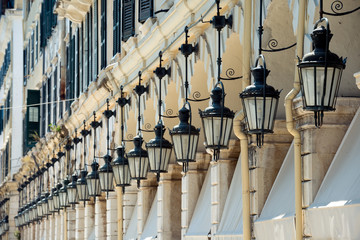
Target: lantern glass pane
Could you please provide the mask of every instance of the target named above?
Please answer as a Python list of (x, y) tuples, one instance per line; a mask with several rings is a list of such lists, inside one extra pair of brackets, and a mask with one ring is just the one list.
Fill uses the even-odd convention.
[(100, 183), (99, 179), (87, 179), (87, 184), (89, 196), (100, 196), (101, 194)]
[[(325, 89), (324, 91), (324, 85), (325, 67), (305, 67), (301, 69), (301, 76), (303, 84), (303, 95), (304, 93), (306, 107), (323, 106), (328, 107), (334, 107), (335, 103), (335, 100), (341, 77), (342, 69), (330, 67), (327, 68), (327, 75)], [(322, 101), (322, 100), (324, 97), (324, 102), (322, 106)]]
[(244, 99), (245, 108), (248, 124), (249, 132), (254, 131), (261, 131), (263, 122), (264, 124), (264, 130), (269, 132), (273, 130), (275, 117), (278, 101), (278, 99), (270, 97), (265, 97), (265, 112), (263, 112), (264, 102), (264, 97), (249, 97)]
[(130, 170), (131, 178), (136, 179), (146, 179), (148, 170), (149, 162), (148, 158), (146, 157), (128, 157), (129, 165)]
[(69, 203), (72, 204), (77, 203), (78, 201), (78, 196), (76, 186), (75, 188), (73, 187), (69, 188), (68, 186), (67, 190)]
[(198, 143), (199, 135), (190, 135), (190, 138), (188, 134), (173, 134), (172, 137), (176, 157), (177, 161), (182, 162), (186, 162), (187, 160), (191, 161), (195, 161), (196, 152)]
[(99, 172), (99, 176), (100, 184), (101, 191), (112, 191), (114, 190), (113, 177), (113, 172), (107, 171), (109, 172)]
[(48, 199), (48, 204), (49, 212), (54, 212), (55, 208), (54, 210), (54, 201), (53, 197)]
[(48, 206), (47, 202), (43, 200), (42, 205), (41, 203), (42, 211), (42, 212), (44, 216), (48, 214)]
[(86, 184), (77, 184), (77, 188), (78, 198), (80, 201), (84, 201), (89, 200), (89, 196), (88, 189)]
[(53, 203), (55, 212), (56, 211), (60, 209), (60, 200), (58, 195), (54, 195), (53, 198)]
[(28, 208), (25, 212), (25, 217), (24, 218), (26, 223), (30, 222), (29, 221), (29, 210)]
[(114, 177), (116, 185), (121, 186), (125, 185), (129, 185), (130, 183), (130, 174), (129, 165), (113, 165)]
[(206, 143), (208, 147), (213, 147), (217, 148), (218, 145), (220, 145), (220, 148), (227, 148), (228, 145), (232, 127), (233, 120), (234, 119), (230, 118), (223, 117), (222, 126), (222, 131), (221, 128), (221, 117), (204, 117), (203, 120), (203, 124), (206, 137)]
[(151, 147), (147, 148), (148, 154), (149, 159), (150, 169), (151, 172), (155, 172), (159, 171), (163, 172), (167, 171), (168, 165), (170, 160), (172, 148), (168, 148), (167, 148)]
[(68, 198), (67, 192), (59, 192), (60, 206), (63, 207), (67, 207), (69, 203)]
[(42, 209), (41, 204), (38, 203), (37, 206), (37, 213), (38, 217), (42, 217), (43, 213), (42, 214)]

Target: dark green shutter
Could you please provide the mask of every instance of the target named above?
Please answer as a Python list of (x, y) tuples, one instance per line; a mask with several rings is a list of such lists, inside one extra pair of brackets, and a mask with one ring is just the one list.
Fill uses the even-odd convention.
[(92, 39), (93, 35), (92, 14), (92, 9), (90, 6), (90, 10), (88, 14), (89, 15), (88, 20), (88, 24), (89, 28), (88, 31), (89, 47), (90, 45), (88, 55), (89, 60), (88, 67), (88, 79), (89, 85), (91, 81), (92, 83), (93, 78), (92, 67), (93, 61), (92, 63), (93, 43)]
[(122, 40), (125, 41), (130, 37), (134, 35), (135, 33), (135, 19), (134, 21), (135, 15), (135, 1), (133, 0), (123, 0), (122, 23)]
[(102, 0), (101, 3), (101, 41), (100, 46), (101, 44), (101, 69), (105, 68), (106, 66), (106, 57), (107, 59), (106, 53), (107, 49), (106, 42), (107, 29), (106, 12), (106, 0)]
[(24, 80), (23, 78), (24, 82), (24, 86), (28, 85), (27, 84), (27, 76), (28, 78), (27, 73), (27, 48), (25, 48), (23, 52), (23, 68), (24, 66), (23, 70)]
[(58, 102), (57, 95), (58, 97), (57, 90), (58, 92), (57, 88), (57, 84), (58, 80), (57, 75), (57, 68), (56, 66), (53, 76), (53, 124), (56, 124), (57, 120), (57, 100)]
[(148, 18), (153, 17), (153, 0), (139, 0), (139, 22), (143, 23), (144, 22), (145, 22)]
[(121, 39), (120, 24), (120, 12), (121, 14), (120, 0), (113, 0), (113, 56), (121, 51), (120, 46)]
[(98, 55), (99, 57), (98, 50), (98, 0), (95, 0), (94, 3), (94, 50), (94, 61), (93, 59), (94, 65), (94, 79), (96, 79), (98, 74)]

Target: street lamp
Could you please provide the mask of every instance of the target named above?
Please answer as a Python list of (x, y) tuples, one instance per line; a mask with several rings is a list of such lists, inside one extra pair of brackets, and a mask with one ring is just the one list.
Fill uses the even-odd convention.
[(172, 149), (172, 144), (167, 140), (163, 136), (165, 132), (165, 127), (162, 120), (163, 115), (162, 114), (162, 80), (166, 75), (170, 76), (171, 70), (170, 68), (166, 69), (162, 66), (162, 52), (160, 51), (159, 55), (159, 59), (160, 63), (154, 72), (159, 80), (158, 105), (158, 122), (154, 129), (155, 134), (155, 138), (150, 140), (146, 145), (150, 167), (150, 172), (155, 172), (157, 176), (157, 180), (159, 181), (160, 173), (163, 172), (167, 172), (168, 165), (170, 160)]
[(127, 155), (128, 157), (130, 173), (132, 179), (136, 179), (138, 181), (142, 180), (147, 178), (148, 167), (149, 165), (148, 154), (142, 147), (143, 140), (141, 136), (135, 136), (133, 140), (134, 144), (134, 149), (130, 150)]
[(70, 206), (69, 203), (68, 195), (67, 191), (67, 187), (69, 183), (69, 180), (64, 178), (62, 187), (58, 190), (59, 194), (60, 206), (61, 208), (65, 208)]
[(59, 192), (62, 186), (61, 182), (60, 184), (59, 182), (56, 186), (56, 189), (53, 196), (54, 209), (55, 211), (59, 211), (61, 209), (60, 202), (60, 197)]
[(89, 196), (92, 197), (100, 196), (101, 194), (100, 183), (98, 170), (99, 166), (99, 164), (94, 160), (92, 164), (91, 165), (92, 171), (87, 175), (86, 179), (88, 190)]
[(128, 159), (125, 156), (125, 148), (122, 146), (116, 149), (116, 150), (118, 157), (113, 161), (112, 166), (114, 173), (114, 177), (116, 186), (123, 187), (132, 185), (130, 183), (131, 179), (129, 165)]
[[(304, 55), (304, 57), (298, 65), (300, 82), (304, 109), (314, 112), (315, 124), (319, 128), (323, 122), (323, 111), (335, 111), (335, 107), (343, 70), (345, 67), (346, 59), (344, 60), (329, 50), (329, 44), (333, 35), (330, 30), (329, 23), (327, 18), (322, 18), (316, 22), (311, 37), (313, 41), (313, 51)], [(322, 22), (326, 22), (326, 28), (323, 26), (318, 26)]]
[[(249, 134), (255, 134), (257, 138), (257, 145), (260, 147), (263, 143), (263, 138), (264, 134), (269, 133), (273, 133), (274, 124), (278, 103), (280, 92), (276, 90), (271, 86), (266, 84), (266, 79), (270, 71), (266, 69), (266, 64), (263, 55), (260, 55), (255, 62), (257, 66), (251, 69), (254, 81), (253, 84), (245, 88), (243, 92), (239, 94), (244, 108), (247, 126), (247, 130)], [(259, 59), (261, 58), (263, 62), (263, 66), (259, 64)]]
[(49, 193), (46, 192), (44, 195), (44, 196), (41, 202), (42, 212), (43, 216), (49, 215), (52, 213), (49, 213), (48, 203), (48, 199)]
[(78, 202), (77, 184), (78, 177), (75, 169), (75, 171), (71, 177), (71, 182), (68, 184), (67, 189), (68, 200), (69, 204), (77, 204)]
[(89, 196), (87, 184), (86, 177), (88, 173), (85, 169), (80, 171), (80, 177), (77, 181), (76, 185), (78, 196), (79, 201), (89, 201)]

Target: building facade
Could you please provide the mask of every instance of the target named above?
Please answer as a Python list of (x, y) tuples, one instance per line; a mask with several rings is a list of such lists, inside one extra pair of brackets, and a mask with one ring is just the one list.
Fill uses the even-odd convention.
[[(310, 36), (319, 17), (320, 8), (329, 13), (350, 11), (360, 6), (356, 0), (326, 2), (311, 0), (220, 0), (220, 14), (224, 16), (227, 24), (218, 31), (213, 27), (218, 1), (186, 0), (2, 0), (1, 4), (0, 33), (0, 195), (0, 239), (189, 239), (359, 239), (360, 235), (357, 229), (360, 192), (358, 165), (360, 92), (358, 88), (360, 79), (359, 10), (344, 16), (323, 15), (329, 19), (332, 36), (330, 51), (347, 58), (346, 68), (343, 72), (335, 111), (324, 113), (324, 121), (321, 128), (315, 127), (314, 113), (303, 109), (297, 64), (304, 54), (312, 51), (313, 43)], [(146, 179), (132, 180), (129, 186), (115, 188), (87, 201), (69, 205), (42, 217), (30, 217), (29, 210), (46, 196), (71, 188), (71, 176), (86, 170), (89, 177), (94, 161), (102, 168), (110, 155), (113, 161), (118, 158), (117, 148), (124, 145), (129, 159), (135, 135), (141, 135), (147, 145), (154, 137), (153, 128), (160, 122), (168, 128), (163, 137), (169, 141), (173, 139), (169, 132), (179, 123), (178, 113), (187, 98), (191, 98), (191, 124), (201, 129), (194, 162), (178, 164), (173, 149), (166, 172), (146, 172)], [(265, 134), (263, 146), (258, 147), (256, 136), (249, 135), (239, 94), (253, 82), (250, 69), (255, 66), (260, 47), (266, 59), (266, 68), (271, 70), (266, 82), (276, 89), (281, 89), (273, 134)], [(204, 109), (215, 103), (207, 99), (219, 80), (219, 68), (222, 78), (237, 78), (230, 81), (223, 80), (224, 105), (235, 113), (227, 146), (219, 152), (209, 149), (209, 139), (205, 139), (202, 121), (195, 109)], [(186, 62), (180, 49), (186, 38), (193, 49)], [(139, 95), (137, 88), (140, 84), (148, 90)], [(262, 38), (258, 34), (258, 25), (264, 26)], [(292, 45), (285, 51), (267, 51)], [(166, 73), (162, 75), (156, 71), (160, 65)]]

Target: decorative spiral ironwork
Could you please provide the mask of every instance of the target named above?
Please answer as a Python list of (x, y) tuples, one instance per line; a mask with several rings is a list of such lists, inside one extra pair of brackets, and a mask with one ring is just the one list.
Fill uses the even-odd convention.
[(150, 127), (152, 127), (150, 123), (146, 123), (144, 126), (145, 129), (148, 130), (152, 128)]
[(331, 8), (332, 12), (337, 13), (341, 10), (343, 9), (343, 3), (340, 1), (339, 0), (335, 0), (331, 5)]
[(274, 50), (278, 45), (278, 41), (275, 39), (270, 39), (267, 45), (271, 50)]
[(226, 73), (225, 73), (228, 78), (230, 78), (234, 76), (235, 72), (236, 71), (232, 68), (228, 68), (226, 71)]
[(261, 49), (262, 51), (267, 52), (278, 52), (286, 50), (291, 48), (295, 46), (297, 44), (295, 43), (289, 46), (282, 48), (276, 48), (278, 45), (278, 41), (275, 39), (270, 39), (267, 44), (267, 45), (269, 49)]
[(201, 93), (198, 91), (196, 91), (192, 94), (193, 98), (193, 99), (197, 99), (201, 98)]
[(336, 0), (332, 2), (331, 7), (331, 11), (333, 12), (328, 12), (321, 10), (321, 13), (326, 15), (335, 16), (342, 16), (350, 14), (356, 11), (360, 10), (360, 7), (358, 7), (352, 10), (344, 12), (338, 12), (341, 11), (343, 8), (343, 4), (340, 0)]
[(134, 137), (133, 134), (128, 134), (127, 137), (128, 140), (133, 140)]
[(171, 116), (173, 114), (173, 110), (169, 108), (169, 109), (166, 110), (166, 115)]

